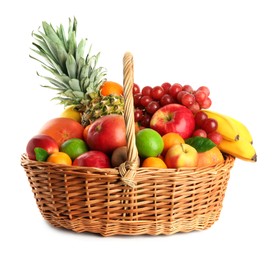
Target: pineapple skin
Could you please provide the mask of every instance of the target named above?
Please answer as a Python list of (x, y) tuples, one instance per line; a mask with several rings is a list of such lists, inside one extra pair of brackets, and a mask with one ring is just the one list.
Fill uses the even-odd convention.
[(104, 96), (97, 94), (99, 95), (93, 95), (88, 105), (85, 106), (83, 111), (78, 110), (81, 112), (81, 124), (85, 127), (90, 124), (97, 119), (103, 116), (112, 114), (116, 114), (123, 115), (124, 113), (124, 97), (115, 95)]

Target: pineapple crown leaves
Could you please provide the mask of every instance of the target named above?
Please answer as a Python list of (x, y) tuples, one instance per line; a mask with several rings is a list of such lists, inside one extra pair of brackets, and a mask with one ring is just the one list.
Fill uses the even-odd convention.
[(105, 68), (97, 66), (100, 54), (91, 55), (91, 45), (85, 58), (85, 50), (87, 39), (82, 39), (77, 46), (76, 40), (77, 28), (77, 21), (74, 17), (74, 20), (69, 19), (68, 35), (67, 37), (62, 23), (58, 28), (54, 29), (52, 25), (46, 22), (42, 22), (43, 31), (40, 30), (36, 33), (31, 33), (35, 40), (36, 41), (32, 43), (35, 49), (30, 49), (36, 54), (42, 58), (42, 60), (31, 55), (30, 57), (41, 63), (42, 67), (53, 75), (53, 77), (42, 76), (37, 73), (37, 74), (48, 81), (53, 85), (49, 86), (42, 86), (59, 91), (58, 95), (55, 99), (59, 100), (63, 105), (79, 104), (91, 98), (91, 93), (97, 93), (100, 87), (106, 79), (106, 72)]

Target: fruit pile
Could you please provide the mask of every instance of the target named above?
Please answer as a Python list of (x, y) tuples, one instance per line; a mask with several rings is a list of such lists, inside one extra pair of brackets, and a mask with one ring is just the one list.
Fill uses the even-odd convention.
[[(52, 77), (42, 77), (49, 81), (50, 85), (45, 87), (57, 90), (57, 95), (54, 99), (59, 100), (64, 106), (64, 111), (60, 116), (50, 120), (43, 125), (38, 133), (29, 140), (26, 149), (29, 159), (67, 165), (106, 168), (117, 167), (127, 160), (127, 151), (126, 128), (123, 114), (124, 106), (123, 87), (117, 82), (106, 80), (106, 70), (102, 67), (98, 67), (99, 53), (93, 56), (90, 51), (85, 55), (86, 39), (81, 40), (77, 45), (76, 38), (77, 23), (75, 19), (70, 21), (67, 36), (62, 25), (55, 29), (50, 24), (43, 22), (42, 26), (43, 30), (33, 34), (34, 40), (34, 53), (40, 57), (30, 56), (36, 60), (40, 61), (44, 69), (51, 73)], [(190, 85), (172, 84), (166, 82), (159, 86), (145, 86), (141, 89), (136, 83), (133, 87), (134, 109), (136, 144), (138, 151), (140, 167), (171, 168), (212, 166), (224, 161), (224, 153), (248, 161), (256, 161), (256, 153), (252, 143), (252, 137), (246, 126), (237, 120), (225, 115), (209, 110), (212, 104), (209, 87), (201, 86), (195, 90)]]
[(165, 82), (160, 86), (156, 86), (152, 88), (151, 86), (144, 86), (141, 91), (137, 84), (135, 84), (133, 90), (135, 110), (135, 120), (143, 126), (149, 127), (149, 123), (152, 115), (161, 107), (170, 104), (175, 103), (183, 105), (189, 109), (194, 113), (198, 112), (201, 109), (207, 109), (211, 106), (212, 102), (209, 96), (211, 91), (205, 86), (200, 86), (195, 92), (190, 85), (182, 85), (178, 83), (172, 84)]

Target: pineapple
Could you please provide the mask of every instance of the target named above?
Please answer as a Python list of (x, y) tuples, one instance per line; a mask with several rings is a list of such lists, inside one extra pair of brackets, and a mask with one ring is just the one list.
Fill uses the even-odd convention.
[(54, 29), (52, 25), (45, 22), (42, 23), (43, 32), (38, 29), (38, 33), (32, 33), (35, 40), (32, 44), (36, 47), (32, 51), (44, 59), (40, 60), (34, 56), (30, 55), (30, 57), (40, 62), (43, 68), (50, 72), (50, 77), (37, 74), (52, 84), (43, 86), (51, 89), (57, 90), (57, 96), (53, 99), (57, 100), (66, 107), (72, 105), (81, 113), (81, 123), (84, 127), (96, 119), (104, 115), (113, 114), (123, 114), (124, 108), (124, 101), (123, 96), (112, 95), (104, 96), (100, 93), (100, 87), (106, 80), (106, 72), (105, 68), (97, 66), (100, 54), (91, 55), (91, 46), (87, 55), (85, 57), (85, 48), (87, 39), (82, 39), (77, 46), (76, 39), (77, 25), (77, 21), (74, 17), (73, 22), (70, 18), (67, 38), (62, 23), (58, 28)]

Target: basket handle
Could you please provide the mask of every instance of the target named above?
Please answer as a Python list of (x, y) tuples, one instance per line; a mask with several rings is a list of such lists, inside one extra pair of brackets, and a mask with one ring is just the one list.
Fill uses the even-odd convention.
[(134, 180), (139, 163), (138, 151), (136, 146), (135, 139), (135, 134), (134, 111), (134, 100), (133, 95), (134, 73), (134, 68), (133, 57), (131, 53), (128, 52), (124, 54), (123, 61), (123, 75), (124, 97), (125, 102), (124, 105), (124, 117), (126, 125), (126, 134), (128, 151), (127, 156), (127, 161), (119, 166), (119, 170), (123, 183), (131, 187), (135, 187), (135, 182)]

